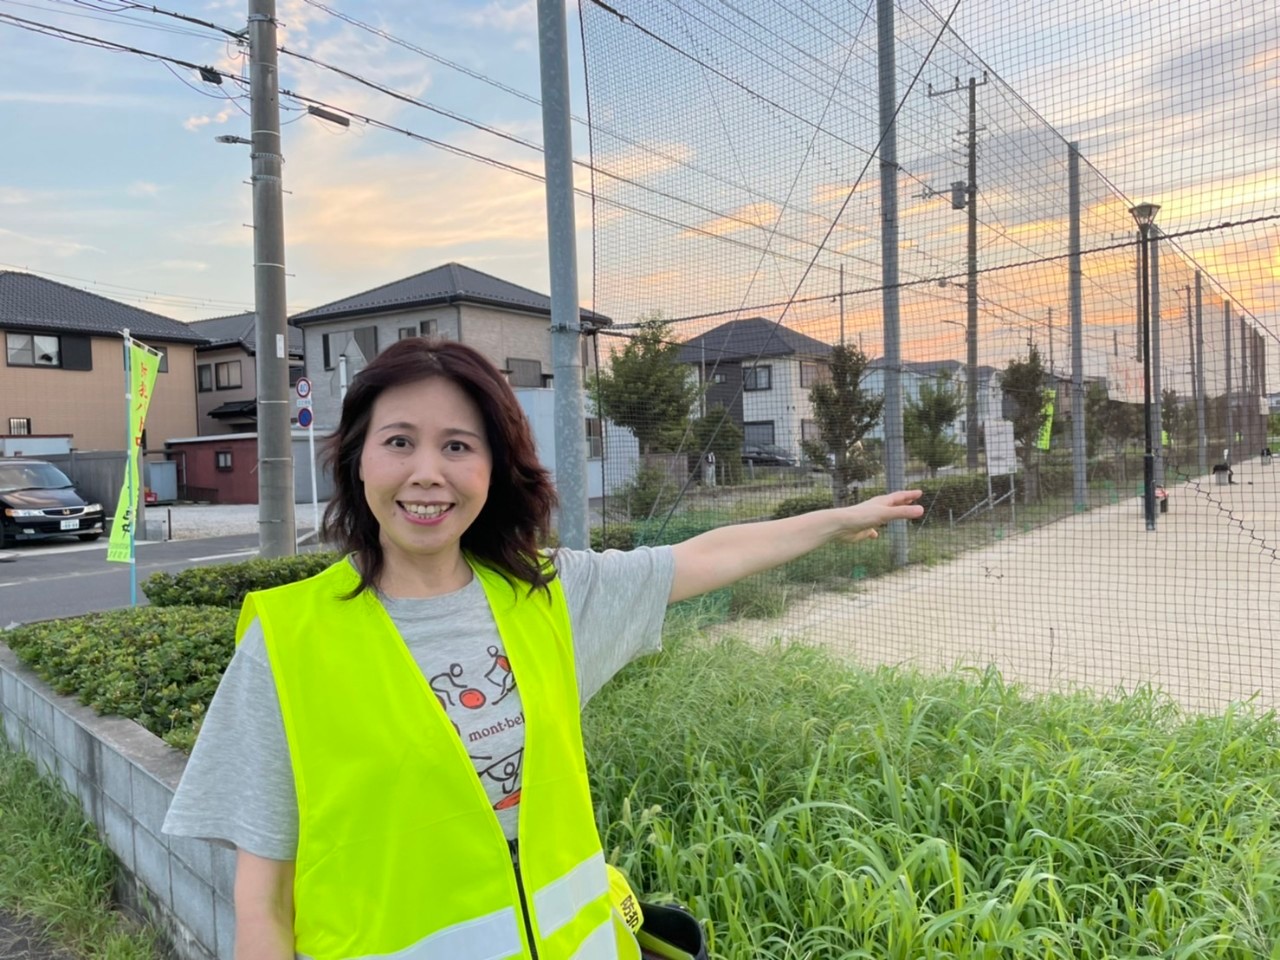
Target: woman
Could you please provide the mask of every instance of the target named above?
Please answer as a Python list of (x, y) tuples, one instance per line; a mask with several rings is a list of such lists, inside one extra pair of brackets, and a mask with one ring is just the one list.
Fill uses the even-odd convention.
[(398, 341), (359, 372), (345, 399), (339, 426), (329, 443), (335, 490), (325, 516), (325, 538), (347, 556), (316, 578), (248, 596), (240, 620), (238, 649), (224, 676), (167, 817), (164, 830), (236, 847), (236, 960), (380, 957), (420, 960), (519, 957), (561, 960), (617, 957), (603, 857), (594, 823), (579, 725), (579, 707), (632, 658), (657, 649), (666, 606), (786, 562), (836, 538), (862, 539), (890, 520), (920, 517), (915, 490), (780, 521), (720, 528), (671, 547), (542, 553), (555, 496), (514, 393), (489, 361), (463, 344), (415, 338)]

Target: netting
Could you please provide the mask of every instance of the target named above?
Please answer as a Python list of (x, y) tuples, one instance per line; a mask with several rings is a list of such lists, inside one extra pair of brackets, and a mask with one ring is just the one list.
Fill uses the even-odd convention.
[[(1264, 452), (1279, 445), (1266, 398), (1276, 387), (1280, 256), (1280, 9), (1273, 3), (1128, 3), (895, 3), (890, 45), (874, 4), (825, 1), (582, 2), (581, 15), (590, 112), (594, 233), (593, 309), (614, 320), (598, 342), (605, 382), (591, 385), (605, 420), (596, 461), (606, 493), (598, 513), (606, 543), (674, 542), (700, 530), (861, 499), (894, 484), (925, 489), (926, 518), (873, 543), (834, 546), (703, 601), (732, 633), (815, 642), (863, 661), (932, 668), (991, 664), (1028, 689), (1160, 687), (1194, 710), (1251, 698), (1280, 705), (1280, 660), (1275, 651), (1280, 535), (1280, 471)], [(881, 96), (897, 110), (892, 139), (882, 138)], [(1158, 203), (1145, 237), (1132, 208)], [(902, 427), (881, 400), (900, 395)], [(891, 51), (893, 88), (882, 82), (881, 62)]]

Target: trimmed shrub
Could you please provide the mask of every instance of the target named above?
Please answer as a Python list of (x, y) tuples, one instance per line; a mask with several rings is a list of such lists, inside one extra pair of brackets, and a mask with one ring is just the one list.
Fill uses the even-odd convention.
[(130, 718), (176, 747), (190, 749), (204, 712), (233, 653), (237, 611), (219, 606), (173, 606), (125, 609), (21, 626), (4, 634), (5, 643), (60, 694), (72, 695), (99, 713)]
[(591, 550), (602, 551), (610, 549), (625, 550), (632, 550), (636, 545), (636, 525), (632, 523), (621, 522), (608, 524), (605, 528), (595, 527), (590, 530), (590, 540)]
[(773, 519), (781, 519), (833, 507), (833, 499), (829, 493), (801, 495), (783, 500), (776, 506), (772, 515)]
[(305, 579), (321, 572), (339, 558), (332, 550), (277, 558), (260, 558), (238, 563), (192, 568), (175, 574), (155, 573), (141, 585), (151, 605), (162, 607), (184, 605), (203, 605), (238, 608), (248, 592), (279, 586)]

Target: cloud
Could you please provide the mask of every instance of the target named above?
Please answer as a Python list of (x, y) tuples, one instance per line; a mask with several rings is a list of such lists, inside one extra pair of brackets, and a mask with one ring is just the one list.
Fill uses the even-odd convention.
[(201, 261), (174, 259), (162, 261), (159, 265), (162, 269), (175, 271), (196, 272), (205, 272), (209, 266), (207, 263)]
[(212, 116), (206, 115), (193, 115), (183, 122), (183, 128), (194, 133), (211, 123), (225, 124), (235, 111), (229, 106)]
[(139, 198), (150, 198), (158, 196), (162, 188), (157, 184), (144, 181), (136, 181), (127, 188), (126, 192), (130, 197)]
[(106, 252), (98, 247), (73, 241), (28, 235), (0, 227), (0, 238), (11, 238), (17, 241), (21, 246), (38, 248), (61, 258), (69, 257), (85, 252), (101, 253)]
[(474, 27), (509, 33), (521, 33), (536, 32), (537, 24), (536, 0), (521, 0), (515, 3), (505, 3), (495, 0), (467, 18), (467, 22)]

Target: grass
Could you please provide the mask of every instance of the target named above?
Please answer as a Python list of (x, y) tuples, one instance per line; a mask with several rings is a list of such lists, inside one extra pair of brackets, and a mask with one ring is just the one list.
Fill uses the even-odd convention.
[[(718, 960), (794, 960), (828, 958), (1209, 958), (1244, 960), (1280, 957), (1280, 723), (1242, 709), (1214, 718), (1184, 716), (1170, 703), (1148, 692), (1112, 702), (1083, 695), (1023, 697), (992, 672), (928, 677), (890, 670), (856, 671), (807, 648), (756, 650), (733, 641), (713, 646), (676, 638), (658, 661), (635, 666), (603, 691), (586, 713), (588, 748), (606, 855), (623, 866), (646, 894), (672, 893), (706, 921)], [(688, 628), (707, 613), (689, 606), (673, 615)]]
[(112, 908), (111, 893), (116, 866), (113, 855), (98, 839), (77, 805), (67, 794), (37, 774), (35, 764), (11, 750), (0, 737), (0, 908), (45, 930), (50, 941), (83, 960), (154, 960), (161, 955), (154, 932), (142, 929)]

